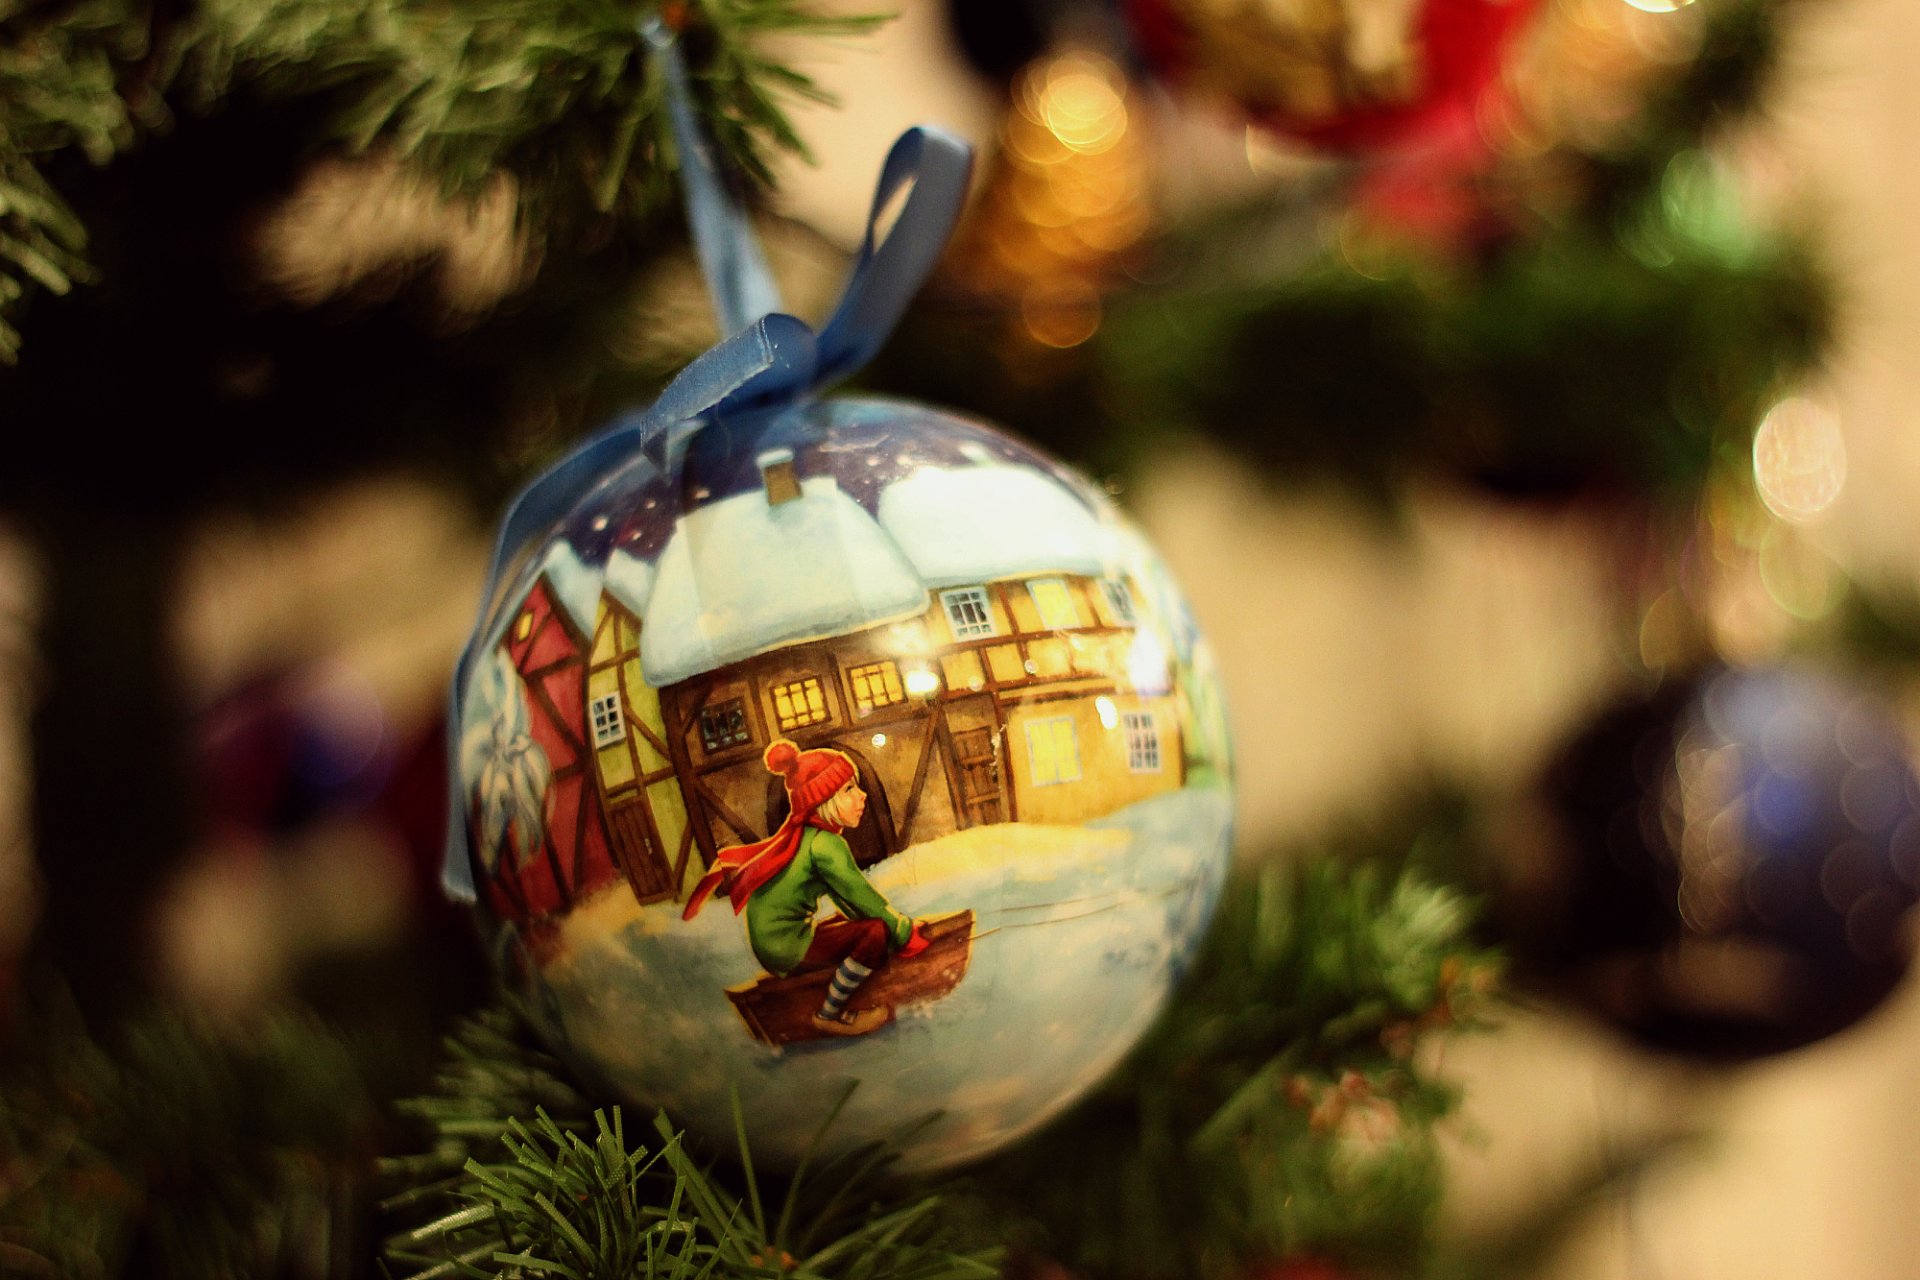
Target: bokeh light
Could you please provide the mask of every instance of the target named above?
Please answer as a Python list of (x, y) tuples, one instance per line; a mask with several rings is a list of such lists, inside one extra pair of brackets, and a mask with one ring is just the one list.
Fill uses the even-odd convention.
[(1045, 348), (1072, 349), (1095, 335), (1104, 319), (1103, 292), (1112, 279), (1124, 273), (1126, 257), (1148, 230), (1151, 212), (1146, 174), (1147, 154), (1123, 69), (1109, 57), (1088, 49), (1070, 49), (1039, 58), (1021, 74), (1001, 124), (1001, 155), (950, 256), (949, 277), (965, 291), (990, 297), (1007, 307), (1025, 344)]
[(1753, 442), (1753, 464), (1755, 480), (1761, 499), (1775, 516), (1794, 524), (1814, 523), (1825, 515), (1840, 495), (1846, 479), (1846, 451), (1837, 420), (1831, 411), (1807, 398), (1795, 396), (1781, 401), (1764, 418)]
[(1080, 52), (1064, 56), (1046, 65), (1023, 84), (1023, 110), (1038, 123), (1042, 123), (1066, 148), (1084, 155), (1101, 154), (1118, 144), (1128, 128), (1128, 112), (1121, 92), (1119, 70), (1110, 60), (1095, 54)]

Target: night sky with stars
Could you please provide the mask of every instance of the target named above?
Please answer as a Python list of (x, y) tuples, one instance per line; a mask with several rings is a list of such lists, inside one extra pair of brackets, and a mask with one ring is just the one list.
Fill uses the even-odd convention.
[(762, 487), (759, 457), (773, 450), (790, 449), (800, 480), (830, 476), (848, 496), (871, 515), (877, 515), (881, 493), (892, 484), (924, 467), (951, 468), (996, 464), (1039, 470), (1086, 500), (1090, 482), (1027, 445), (983, 423), (911, 402), (839, 396), (707, 423), (687, 444), (677, 485), (651, 461), (640, 456), (592, 490), (557, 532), (568, 540), (587, 564), (604, 563), (614, 549), (650, 562), (664, 549), (682, 512)]

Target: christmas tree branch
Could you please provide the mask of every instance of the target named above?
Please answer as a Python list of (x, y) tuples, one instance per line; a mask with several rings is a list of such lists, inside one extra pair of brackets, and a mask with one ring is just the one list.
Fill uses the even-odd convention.
[(660, 85), (650, 73), (640, 24), (652, 12), (681, 29), (692, 60), (694, 102), (717, 145), (747, 182), (763, 184), (773, 152), (805, 152), (784, 114), (782, 99), (822, 97), (810, 79), (760, 47), (768, 36), (836, 37), (865, 31), (875, 17), (813, 15), (797, 0), (698, 0), (639, 8), (591, 1), (470, 0), (453, 7), (422, 8), (399, 0), (207, 0), (165, 20), (140, 0), (81, 0), (54, 23), (21, 9), (0, 10), (0, 359), (18, 358), (22, 311), (36, 290), (61, 293), (89, 279), (85, 228), (61, 193), (62, 177), (77, 164), (105, 165), (180, 119), (214, 114), (230, 102), (313, 101), (320, 124), (303, 144), (311, 153), (384, 147), (437, 178), (450, 196), (475, 196), (500, 179), (515, 180), (523, 219), (550, 228), (597, 215), (636, 225), (671, 200), (676, 160)]
[(135, 1272), (163, 1277), (264, 1274), (286, 1269), (298, 1257), (306, 1274), (338, 1248), (334, 1224), (348, 1219), (360, 1151), (369, 1141), (372, 1109), (358, 1070), (343, 1041), (307, 1016), (278, 1012), (224, 1027), (170, 1007), (147, 1010), (99, 1039), (69, 1004), (53, 1001), (16, 1028), (20, 1045), (0, 1086), (0, 1274), (112, 1277)]
[[(428, 1130), (427, 1152), (383, 1162), (383, 1173), (400, 1188), (382, 1205), (390, 1214), (415, 1220), (390, 1235), (385, 1257), (398, 1274), (414, 1277), (557, 1275), (623, 1280), (641, 1274), (669, 1280), (790, 1275), (828, 1280), (986, 1280), (998, 1272), (998, 1241), (962, 1239), (955, 1231), (945, 1196), (886, 1183), (893, 1153), (886, 1147), (862, 1149), (820, 1165), (810, 1155), (793, 1175), (772, 1187), (755, 1171), (745, 1127), (736, 1122), (738, 1168), (703, 1165), (664, 1116), (654, 1119), (652, 1142), (628, 1139), (621, 1109), (597, 1110), (561, 1079), (557, 1062), (532, 1045), (524, 1022), (503, 1006), (468, 1020), (450, 1039), (448, 1063), (433, 1094), (406, 1107)], [(779, 1190), (778, 1211), (769, 1219), (767, 1190)]]
[(1338, 477), (1363, 490), (1390, 491), (1401, 476), (1420, 467), (1528, 491), (1578, 488), (1683, 497), (1697, 493), (1723, 454), (1745, 450), (1761, 413), (1821, 358), (1830, 339), (1835, 302), (1810, 245), (1800, 238), (1747, 235), (1718, 217), (1711, 200), (1664, 195), (1643, 204), (1621, 240), (1574, 222), (1470, 272), (1407, 257), (1364, 276), (1332, 258), (1281, 281), (1168, 292), (1122, 300), (1095, 342), (1100, 379), (1112, 389), (1103, 405), (1136, 438), (1200, 432), (1279, 477)]
[(1267, 866), (1231, 887), (1209, 946), (1181, 994), (1120, 1075), (1051, 1130), (979, 1171), (975, 1179), (994, 1216), (1016, 1222), (1020, 1243), (1089, 1276), (1135, 1278), (1243, 1274), (1246, 1267), (1308, 1252), (1410, 1270), (1422, 1251), (1441, 1182), (1433, 1130), (1454, 1108), (1454, 1092), (1426, 1068), (1417, 1049), (1442, 1031), (1481, 1025), (1494, 982), (1495, 960), (1471, 939), (1472, 910), (1463, 898), (1410, 867), (1322, 858), (1303, 865)]
[[(1408, 832), (1391, 830), (1363, 862), (1322, 856), (1241, 876), (1229, 887), (1216, 930), (1181, 994), (1120, 1075), (1057, 1125), (962, 1178), (931, 1185), (890, 1178), (892, 1149), (872, 1146), (769, 1182), (756, 1168), (736, 1110), (737, 1165), (703, 1165), (664, 1117), (647, 1143), (629, 1142), (618, 1111), (595, 1111), (507, 1007), (468, 1021), (453, 1038), (436, 1092), (406, 1108), (427, 1127), (423, 1153), (385, 1162), (396, 1226), (386, 1256), (411, 1276), (556, 1274), (626, 1277), (651, 1248), (656, 1266), (677, 1277), (794, 1274), (844, 1280), (983, 1280), (1010, 1243), (1099, 1278), (1221, 1274), (1307, 1248), (1362, 1260), (1408, 1263), (1424, 1249), (1440, 1176), (1432, 1132), (1454, 1106), (1454, 1093), (1426, 1067), (1420, 1046), (1447, 1030), (1480, 1025), (1491, 997), (1495, 960), (1473, 942), (1468, 901), (1407, 865)], [(1428, 811), (1425, 844), (1459, 840), (1445, 812)]]

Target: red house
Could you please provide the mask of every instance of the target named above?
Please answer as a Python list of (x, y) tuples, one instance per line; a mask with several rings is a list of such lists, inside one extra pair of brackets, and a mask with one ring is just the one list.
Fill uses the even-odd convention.
[(546, 822), (539, 848), (502, 858), (487, 889), (496, 910), (505, 918), (531, 922), (564, 911), (574, 902), (623, 879), (613, 860), (605, 822), (597, 796), (584, 707), (588, 642), (565, 609), (557, 607), (554, 593), (544, 575), (537, 579), (500, 643), (524, 681), (528, 694), (532, 737), (546, 754), (551, 770), (546, 800)]

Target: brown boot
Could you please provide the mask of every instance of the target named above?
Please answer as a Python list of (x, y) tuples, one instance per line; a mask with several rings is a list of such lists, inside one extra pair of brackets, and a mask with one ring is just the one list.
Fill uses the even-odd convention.
[(837, 1015), (827, 1014), (824, 1010), (815, 1013), (812, 1018), (812, 1026), (822, 1034), (836, 1036), (855, 1036), (867, 1034), (888, 1024), (891, 1020), (891, 1009), (884, 1007), (872, 1007), (858, 1010), (844, 1009)]

